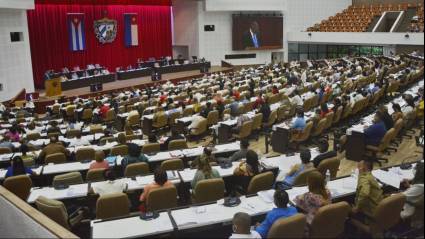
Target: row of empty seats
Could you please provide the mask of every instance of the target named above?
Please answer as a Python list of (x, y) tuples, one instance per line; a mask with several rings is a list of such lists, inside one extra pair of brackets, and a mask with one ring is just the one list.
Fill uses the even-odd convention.
[(360, 6), (353, 5), (346, 9), (342, 12), (330, 17), (326, 20), (324, 20), (320, 23), (316, 24), (312, 27), (308, 28), (307, 31), (311, 31), (316, 32), (316, 31), (327, 32), (365, 32), (373, 21), (374, 18), (381, 16), (384, 12), (389, 11), (405, 11), (411, 8), (418, 8), (418, 12), (421, 7), (423, 13), (423, 8), (422, 4), (415, 4), (403, 3), (398, 5), (392, 4), (366, 5), (358, 5)]

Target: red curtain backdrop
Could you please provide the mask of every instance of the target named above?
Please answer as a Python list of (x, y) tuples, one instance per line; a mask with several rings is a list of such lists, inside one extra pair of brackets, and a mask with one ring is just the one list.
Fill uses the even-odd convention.
[[(164, 6), (140, 5), (128, 5), (52, 4), (36, 4), (35, 10), (28, 10), (28, 22), (32, 61), (35, 86), (41, 89), (44, 85), (43, 75), (45, 71), (50, 69), (59, 70), (65, 67), (72, 68), (77, 65), (84, 69), (88, 63), (99, 64), (106, 67), (113, 73), (116, 67), (123, 66), (134, 65), (138, 58), (148, 59), (150, 57), (172, 56), (171, 15), (171, 9), (169, 5)], [(85, 18), (86, 50), (83, 51), (73, 52), (69, 49), (67, 24), (67, 13), (85, 13)], [(111, 19), (117, 20), (117, 35), (114, 43), (101, 44), (95, 36), (93, 27), (94, 21), (103, 18), (105, 10), (107, 11), (106, 16)], [(125, 47), (124, 40), (124, 13), (138, 13), (139, 37), (139, 46), (129, 48)]]
[(35, 0), (36, 5), (37, 4), (75, 4), (87, 4), (98, 5), (102, 4), (111, 5), (115, 4), (118, 5), (154, 5), (158, 6), (161, 5), (171, 5), (171, 0)]

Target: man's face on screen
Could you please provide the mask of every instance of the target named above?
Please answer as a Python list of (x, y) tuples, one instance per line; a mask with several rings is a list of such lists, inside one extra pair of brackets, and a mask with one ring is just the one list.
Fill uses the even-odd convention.
[(259, 31), (259, 24), (255, 21), (251, 23), (251, 29), (254, 33), (258, 33)]

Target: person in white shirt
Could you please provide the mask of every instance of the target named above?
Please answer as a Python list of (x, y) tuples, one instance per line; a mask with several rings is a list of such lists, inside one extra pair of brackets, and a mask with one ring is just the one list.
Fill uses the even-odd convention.
[(4, 112), (6, 110), (6, 106), (0, 102), (0, 112)]
[(416, 206), (419, 205), (420, 200), (424, 195), (424, 165), (422, 162), (418, 162), (415, 168), (415, 172), (414, 177), (412, 181), (405, 180), (401, 182), (403, 186), (408, 189), (402, 193), (406, 196), (406, 201), (404, 205), (403, 209), (400, 215), (402, 219), (406, 219), (414, 215), (416, 210)]
[(83, 146), (87, 146), (91, 145), (89, 141), (85, 138), (82, 138), (81, 135), (78, 135), (77, 138), (70, 139), (69, 142), (70, 142), (69, 146), (72, 147)]
[(231, 239), (240, 238), (244, 238), (261, 239), (261, 237), (259, 233), (254, 230), (251, 230), (251, 218), (249, 214), (243, 212), (239, 212), (234, 215), (233, 220), (233, 234), (228, 238)]
[(300, 96), (298, 90), (296, 90), (294, 91), (294, 95), (291, 99), (291, 103), (294, 105), (299, 106), (303, 106), (303, 100)]
[(117, 181), (115, 174), (113, 170), (106, 170), (104, 173), (104, 177), (107, 181), (100, 182), (96, 183), (93, 183), (92, 186), (91, 191), (96, 194), (100, 196), (109, 194), (114, 193), (121, 193), (127, 190), (128, 185), (127, 184), (124, 180), (125, 179), (118, 179)]
[(206, 119), (205, 118), (199, 115), (195, 115), (192, 117), (192, 121), (191, 123), (188, 127), (189, 131), (190, 130), (198, 128), (198, 126), (202, 120)]

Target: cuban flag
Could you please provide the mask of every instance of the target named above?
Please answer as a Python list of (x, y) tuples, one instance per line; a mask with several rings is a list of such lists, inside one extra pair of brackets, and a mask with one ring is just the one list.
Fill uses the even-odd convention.
[(69, 46), (71, 51), (81, 51), (86, 49), (85, 38), (84, 18), (84, 14), (82, 13), (69, 13), (68, 16), (68, 28), (69, 42)]
[(127, 47), (138, 46), (138, 29), (137, 18), (137, 14), (131, 13), (127, 13), (125, 14), (124, 15), (124, 22), (125, 28), (124, 26), (125, 32), (125, 46)]

